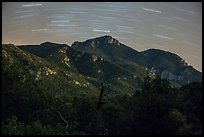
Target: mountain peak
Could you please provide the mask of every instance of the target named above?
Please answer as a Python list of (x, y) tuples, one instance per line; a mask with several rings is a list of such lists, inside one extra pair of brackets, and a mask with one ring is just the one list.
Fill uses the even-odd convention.
[(95, 38), (97, 40), (101, 41), (106, 44), (113, 44), (120, 45), (120, 42), (116, 39), (109, 35), (104, 35), (106, 36), (103, 36)]
[(16, 45), (12, 44), (2, 44), (2, 46), (13, 46), (14, 47)]
[(58, 46), (60, 45), (65, 46), (69, 46), (66, 44), (61, 44), (50, 42), (47, 41), (47, 42), (42, 43), (39, 45), (44, 46), (49, 46), (47, 45)]
[(112, 45), (116, 45), (118, 46), (122, 44), (116, 39), (109, 35), (104, 35), (106, 36), (102, 36), (90, 39), (87, 40), (82, 42), (76, 41), (70, 46), (73, 47), (81, 47), (81, 46), (85, 48), (86, 47), (90, 47), (88, 46), (95, 47), (104, 47), (102, 46), (110, 44)]
[(51, 42), (50, 42), (46, 41), (48, 42), (44, 42), (39, 45), (45, 45), (56, 44)]
[(113, 37), (109, 35), (105, 35), (97, 38), (104, 38), (109, 39), (113, 39)]

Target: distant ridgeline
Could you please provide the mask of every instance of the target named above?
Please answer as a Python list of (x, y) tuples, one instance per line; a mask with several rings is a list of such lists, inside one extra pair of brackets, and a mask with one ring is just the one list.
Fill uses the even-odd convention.
[(68, 135), (73, 134), (202, 134), (202, 73), (187, 65), (185, 61), (177, 55), (172, 53), (156, 49), (150, 49), (145, 51), (139, 52), (121, 43), (110, 36), (105, 36), (92, 39), (82, 42), (75, 42), (70, 46), (65, 44), (61, 44), (46, 42), (39, 45), (29, 45), (17, 46), (10, 44), (2, 44), (2, 128), (3, 134), (64, 134)]
[(202, 73), (198, 71), (191, 66), (188, 66), (186, 62), (182, 58), (175, 54), (157, 49), (150, 49), (140, 52), (137, 51), (121, 43), (117, 40), (110, 36), (103, 36), (96, 38), (87, 40), (83, 42), (79, 42), (77, 41), (72, 44), (71, 47), (65, 44), (58, 44), (47, 42), (41, 44), (37, 46), (35, 45), (19, 46), (20, 49), (27, 51), (42, 58), (49, 60), (62, 67), (76, 72), (82, 75), (102, 80), (107, 80), (111, 83), (113, 82), (119, 83), (123, 80), (127, 80), (131, 87), (131, 81), (136, 79), (137, 83), (142, 80), (142, 75), (145, 74), (144, 70), (149, 70), (152, 74), (171, 81), (175, 85), (180, 85), (196, 81), (202, 81)]
[[(141, 66), (146, 69), (150, 70), (153, 74), (160, 76), (162, 78), (170, 80), (172, 82), (179, 84), (184, 84), (195, 81), (201, 81), (202, 79), (202, 73), (198, 71), (191, 66), (188, 66), (187, 64), (182, 58), (175, 54), (157, 49), (150, 49), (140, 52), (137, 51), (121, 43), (117, 40), (113, 38), (110, 36), (104, 36), (98, 38), (87, 40), (84, 42), (74, 42), (71, 47), (72, 47), (81, 51), (86, 52), (94, 53), (101, 56), (105, 57), (117, 63), (122, 67), (126, 68), (131, 67), (131, 66), (125, 62), (130, 62)], [(120, 65), (123, 64), (124, 66)], [(119, 62), (122, 61), (124, 62)]]
[(147, 69), (153, 76), (158, 76), (164, 79), (171, 81), (174, 86), (178, 86), (196, 81), (202, 81), (202, 73), (198, 71), (191, 66), (188, 66), (186, 62), (182, 58), (175, 54), (157, 49), (150, 49), (140, 52), (137, 51), (121, 43), (117, 40), (110, 36), (103, 36), (81, 42), (75, 41), (71, 46), (71, 47), (65, 44), (59, 44), (48, 42), (43, 43), (39, 45), (30, 45), (18, 46), (21, 52), (25, 51), (30, 53), (45, 60), (54, 65), (62, 69), (68, 70), (77, 74), (84, 77), (94, 84), (98, 85), (102, 81), (108, 84), (111, 84), (113, 88), (122, 91), (121, 88), (122, 87), (131, 92), (139, 88)]

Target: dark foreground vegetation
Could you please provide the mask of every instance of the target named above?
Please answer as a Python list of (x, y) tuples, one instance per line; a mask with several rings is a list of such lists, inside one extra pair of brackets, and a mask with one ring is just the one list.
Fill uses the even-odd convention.
[[(51, 135), (56, 135), (101, 134), (113, 135), (117, 134), (121, 134), (125, 135), (130, 134), (185, 134), (189, 135), (194, 134), (202, 134), (202, 83), (190, 83), (179, 88), (173, 88), (168, 80), (157, 78), (152, 78), (147, 74), (143, 83), (142, 89), (135, 91), (133, 96), (123, 94), (115, 95), (107, 95), (102, 98), (103, 104), (97, 109), (98, 96), (80, 93), (72, 95), (66, 92), (55, 93), (51, 87), (45, 85), (49, 84), (41, 81), (35, 81), (34, 77), (20, 68), (17, 64), (13, 64), (13, 66), (6, 67), (2, 67), (2, 80), (3, 84), (2, 91), (2, 130), (3, 134), (10, 135), (14, 134), (17, 135), (25, 134), (32, 135), (42, 134)], [(26, 77), (24, 81), (22, 76)]]

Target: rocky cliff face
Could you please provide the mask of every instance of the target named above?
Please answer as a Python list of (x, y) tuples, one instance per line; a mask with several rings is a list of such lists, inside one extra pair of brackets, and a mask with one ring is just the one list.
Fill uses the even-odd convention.
[(110, 44), (119, 45), (120, 45), (120, 42), (112, 37), (110, 36), (105, 36), (106, 40), (106, 43)]
[[(160, 77), (164, 79), (167, 79), (171, 81), (176, 82), (183, 84), (188, 83), (195, 81), (200, 81), (202, 79), (201, 76), (200, 74), (200, 77), (197, 73), (196, 75), (196, 72), (192, 72), (192, 70), (188, 69), (187, 69), (179, 74), (176, 74), (169, 71), (165, 69), (166, 70), (164, 70), (160, 73)], [(194, 77), (191, 76), (194, 75)]]
[(170, 72), (167, 70), (163, 70), (161, 74), (161, 78), (167, 79), (172, 81), (176, 81), (183, 80), (183, 76), (181, 75), (175, 75), (175, 74)]

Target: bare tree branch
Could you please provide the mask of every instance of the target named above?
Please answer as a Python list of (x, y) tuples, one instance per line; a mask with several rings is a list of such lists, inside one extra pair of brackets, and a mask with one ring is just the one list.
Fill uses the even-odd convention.
[(109, 93), (110, 95), (111, 90), (110, 90), (104, 94), (104, 85), (105, 84), (101, 83), (101, 90), (100, 95), (98, 99), (97, 108), (98, 110), (101, 106), (102, 105), (106, 102), (102, 102), (102, 97), (107, 96)]
[(109, 94), (110, 94), (111, 90), (107, 92), (103, 95), (105, 96)]
[(103, 83), (101, 83), (101, 90), (99, 98), (98, 97), (97, 109), (99, 109), (101, 105), (101, 100), (103, 95), (104, 89)]
[(57, 111), (63, 121), (67, 124), (66, 127), (67, 129), (68, 127), (68, 121), (66, 121), (59, 111)]

